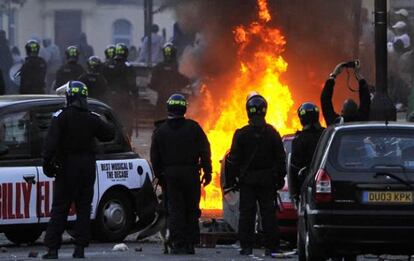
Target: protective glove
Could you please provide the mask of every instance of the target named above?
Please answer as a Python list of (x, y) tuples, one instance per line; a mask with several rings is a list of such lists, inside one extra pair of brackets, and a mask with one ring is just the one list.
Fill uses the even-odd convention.
[(210, 184), (211, 180), (212, 180), (212, 176), (211, 173), (205, 173), (203, 176), (201, 181), (204, 187)]
[(43, 166), (43, 172), (47, 177), (52, 178), (56, 177), (60, 172), (62, 170), (62, 166), (55, 161), (53, 160), (44, 160), (43, 163), (42, 168)]

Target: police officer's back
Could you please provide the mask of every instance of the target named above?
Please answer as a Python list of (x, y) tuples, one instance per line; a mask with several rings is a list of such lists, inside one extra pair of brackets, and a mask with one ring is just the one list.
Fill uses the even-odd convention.
[(20, 71), (21, 81), (20, 90), (20, 94), (41, 94), (45, 93), (45, 81), (47, 66), (46, 62), (39, 56), (40, 44), (35, 40), (31, 40), (26, 43), (25, 50), (26, 48), (27, 57)]
[[(94, 192), (95, 172), (95, 138), (101, 141), (111, 141), (114, 137), (114, 130), (112, 126), (101, 119), (98, 114), (89, 111), (87, 105), (87, 88), (82, 82), (72, 81), (67, 83), (67, 107), (56, 112), (53, 117), (51, 125), (45, 141), (43, 156), (44, 160), (43, 167), (44, 173), (50, 177), (56, 176), (55, 185), (55, 190), (50, 221), (45, 236), (44, 242), (49, 252), (42, 257), (46, 259), (52, 259), (57, 258), (57, 252), (61, 245), (62, 240), (61, 236), (64, 231), (67, 218), (71, 203), (75, 203), (77, 214), (77, 219), (75, 227), (75, 243), (76, 247), (73, 256), (79, 258), (84, 257), (84, 247), (88, 246), (90, 237), (90, 222), (91, 204)], [(55, 167), (57, 164), (62, 167), (57, 171)]]
[(66, 63), (61, 66), (57, 72), (56, 77), (56, 79), (54, 87), (55, 90), (69, 81), (74, 81), (78, 80), (81, 75), (85, 73), (85, 72), (82, 66), (78, 63), (79, 55), (79, 51), (77, 47), (75, 46), (70, 46), (66, 49), (65, 53), (66, 57)]
[(83, 82), (88, 88), (89, 93), (89, 97), (102, 100), (105, 100), (107, 93), (108, 85), (107, 87), (107, 82), (102, 73), (102, 63), (99, 57), (93, 56), (88, 59), (87, 64), (87, 72), (80, 76), (79, 81)]
[(166, 184), (167, 189), (168, 221), (168, 225), (170, 232), (170, 240), (173, 246), (172, 253), (177, 254), (194, 254), (194, 245), (199, 243), (199, 218), (201, 213), (199, 208), (200, 194), (200, 168), (202, 168), (204, 173), (202, 180), (204, 187), (210, 183), (212, 170), (210, 146), (207, 138), (204, 132), (197, 122), (184, 118), (186, 110), (186, 101), (183, 95), (175, 94), (170, 97), (167, 103), (168, 119), (159, 125), (153, 134), (151, 148), (151, 162), (154, 170), (155, 176)]
[(167, 43), (163, 49), (164, 60), (160, 63), (155, 66), (152, 72), (151, 82), (148, 86), (158, 92), (157, 109), (157, 118), (161, 118), (165, 111), (164, 104), (167, 99), (172, 93), (179, 92), (185, 87), (189, 84), (189, 79), (180, 73), (178, 69), (178, 64), (176, 55), (177, 52), (175, 48), (171, 43)]
[[(298, 199), (300, 194), (300, 189), (305, 178), (305, 176), (299, 176), (299, 173), (302, 168), (309, 168), (320, 137), (324, 131), (319, 122), (319, 110), (315, 104), (311, 103), (303, 103), (298, 110), (298, 116), (304, 129), (297, 132), (292, 142), (292, 149), (290, 166), (289, 185), (290, 192), (293, 198)], [(306, 173), (300, 173), (303, 175)]]
[(242, 249), (239, 254), (246, 255), (251, 255), (254, 242), (254, 233), (256, 213), (256, 204), (259, 202), (265, 238), (266, 255), (270, 255), (278, 251), (279, 243), (279, 232), (275, 215), (276, 211), (275, 201), (277, 190), (283, 187), (284, 183), (284, 178), (286, 174), (285, 153), (281, 137), (277, 131), (270, 125), (266, 123), (265, 118), (267, 107), (267, 101), (260, 95), (255, 93), (248, 98), (246, 105), (247, 113), (249, 117), (249, 124), (235, 132), (230, 152), (226, 164), (230, 165), (230, 176), (239, 177), (240, 199), (239, 237)]

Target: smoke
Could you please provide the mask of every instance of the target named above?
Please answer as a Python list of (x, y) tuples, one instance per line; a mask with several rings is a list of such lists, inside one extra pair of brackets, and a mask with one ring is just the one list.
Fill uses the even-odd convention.
[(185, 33), (196, 34), (196, 40), (193, 46), (189, 46), (185, 49), (180, 61), (180, 71), (187, 76), (191, 78), (217, 78), (226, 75), (235, 68), (237, 47), (235, 48), (233, 37), (233, 31), (235, 26), (248, 23), (254, 19), (256, 14), (256, 0), (246, 0), (242, 1), (236, 0), (211, 0), (207, 1), (203, 0), (164, 0), (164, 4), (171, 7), (175, 10), (177, 22), (181, 30)]

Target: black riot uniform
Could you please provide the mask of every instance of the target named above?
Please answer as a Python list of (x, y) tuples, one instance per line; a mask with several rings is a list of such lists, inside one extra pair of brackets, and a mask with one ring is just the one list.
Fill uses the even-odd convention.
[(20, 70), (21, 81), (20, 88), (20, 94), (41, 94), (45, 93), (45, 81), (47, 65), (43, 58), (38, 56), (40, 48), (40, 44), (35, 40), (31, 40), (27, 42), (25, 47), (27, 55), (25, 61)]
[(87, 72), (80, 76), (79, 81), (83, 82), (88, 88), (89, 97), (101, 100), (106, 100), (107, 91), (108, 89), (108, 85), (106, 80), (102, 73), (102, 63), (99, 57), (93, 56), (88, 59), (87, 64)]
[(153, 70), (151, 80), (149, 87), (157, 91), (158, 95), (157, 106), (156, 104), (157, 112), (157, 118), (161, 118), (165, 113), (165, 102), (172, 93), (180, 92), (181, 90), (189, 84), (189, 79), (179, 73), (178, 68), (178, 64), (176, 54), (176, 50), (172, 44), (167, 43), (163, 49), (164, 61), (156, 65)]
[(66, 56), (66, 63), (61, 66), (57, 72), (56, 77), (56, 79), (54, 87), (55, 90), (65, 84), (69, 81), (74, 81), (78, 80), (81, 75), (85, 73), (85, 71), (82, 66), (78, 63), (79, 55), (79, 51), (77, 47), (75, 46), (69, 46), (65, 52)]
[(360, 105), (359, 108), (355, 101), (351, 99), (347, 99), (344, 103), (342, 107), (341, 115), (335, 112), (332, 101), (333, 93), (334, 92), (335, 80), (338, 74), (340, 74), (342, 70), (348, 66), (346, 62), (338, 65), (325, 83), (321, 96), (321, 102), (323, 115), (328, 126), (334, 124), (346, 122), (363, 121), (369, 121), (370, 101), (370, 94), (366, 80), (359, 74), (359, 67), (355, 68), (355, 74), (357, 79), (359, 83), (359, 93)]
[[(53, 202), (50, 220), (44, 242), (50, 251), (42, 257), (48, 259), (57, 258), (57, 251), (61, 245), (61, 237), (64, 230), (71, 203), (75, 203), (77, 214), (77, 220), (75, 226), (75, 247), (74, 257), (84, 257), (84, 247), (88, 246), (90, 237), (90, 214), (94, 190), (95, 174), (95, 138), (101, 141), (111, 141), (114, 137), (114, 127), (102, 120), (99, 115), (89, 111), (87, 107), (87, 88), (82, 82), (72, 81), (67, 84), (67, 107), (55, 113), (44, 145), (44, 156), (43, 170), (46, 175), (51, 177), (56, 176)], [(61, 168), (55, 168), (56, 164)]]
[(313, 156), (320, 138), (324, 130), (319, 123), (319, 109), (312, 103), (303, 103), (298, 110), (298, 115), (304, 130), (297, 132), (292, 142), (292, 149), (290, 167), (289, 187), (292, 197), (297, 200), (300, 194), (300, 189), (306, 176), (304, 175), (307, 173), (300, 173), (304, 176), (299, 176), (300, 170), (305, 167), (309, 169)]
[(128, 136), (131, 137), (133, 129), (134, 117), (137, 116), (135, 103), (138, 97), (138, 90), (136, 84), (136, 73), (134, 68), (128, 61), (128, 48), (123, 44), (116, 44), (115, 57), (109, 74), (105, 75), (106, 79), (108, 82), (108, 90), (109, 102), (111, 106), (116, 112)]
[(239, 177), (240, 199), (240, 214), (238, 231), (242, 250), (239, 253), (243, 255), (248, 255), (252, 254), (257, 206), (259, 204), (265, 240), (266, 254), (269, 255), (278, 251), (280, 237), (276, 215), (276, 207), (275, 203), (277, 190), (283, 187), (284, 183), (284, 178), (286, 174), (285, 153), (281, 137), (279, 134), (271, 125), (267, 124), (264, 118), (267, 110), (267, 104), (264, 98), (257, 94), (255, 94), (248, 99), (246, 106), (249, 117), (249, 125), (235, 131), (230, 152), (226, 163), (231, 166), (229, 175), (235, 177)]
[(171, 96), (168, 102), (167, 109), (169, 113), (169, 119), (160, 124), (153, 134), (151, 149), (151, 162), (154, 170), (155, 176), (166, 184), (167, 189), (168, 219), (167, 223), (170, 231), (170, 238), (173, 247), (172, 254), (194, 254), (194, 245), (199, 243), (199, 218), (201, 213), (199, 208), (200, 194), (200, 167), (203, 171), (202, 183), (205, 186), (210, 183), (212, 170), (210, 144), (204, 132), (197, 122), (184, 118), (186, 107), (186, 101), (183, 95), (176, 94)]

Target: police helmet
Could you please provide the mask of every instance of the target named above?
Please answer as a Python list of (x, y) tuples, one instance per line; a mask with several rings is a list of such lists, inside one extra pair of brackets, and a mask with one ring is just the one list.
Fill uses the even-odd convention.
[(305, 127), (310, 126), (317, 124), (319, 124), (319, 109), (315, 104), (310, 102), (306, 102), (306, 103), (301, 104), (297, 111), (301, 124)]
[(83, 82), (77, 81), (69, 81), (66, 85), (66, 93), (67, 106), (73, 106), (85, 109), (87, 109), (88, 88), (87, 87)]
[(95, 73), (100, 71), (102, 66), (102, 62), (100, 58), (97, 56), (92, 56), (88, 59), (87, 63), (87, 67), (88, 71), (92, 72), (96, 72)]
[(176, 61), (177, 51), (173, 44), (171, 43), (166, 43), (164, 46), (162, 52), (163, 50), (164, 61)]
[(174, 94), (170, 96), (170, 97), (167, 101), (167, 107), (168, 117), (171, 118), (179, 118), (184, 117), (185, 114), (187, 109), (187, 102), (185, 96), (181, 94)]
[(31, 39), (33, 40), (30, 40), (26, 43), (25, 48), (27, 56), (38, 56), (40, 50), (40, 46), (39, 41)]
[(246, 104), (246, 108), (249, 119), (253, 117), (254, 116), (265, 117), (266, 115), (268, 105), (267, 102), (264, 97), (259, 94), (255, 92), (254, 92), (248, 96)]
[(104, 52), (105, 54), (105, 58), (108, 60), (110, 60), (114, 58), (115, 57), (115, 53), (116, 47), (115, 45), (108, 45), (105, 50)]
[(72, 61), (77, 62), (79, 57), (79, 49), (75, 46), (69, 46), (66, 50), (65, 52), (67, 60), (70, 61)]
[(116, 45), (115, 52), (115, 59), (127, 60), (129, 54), (129, 50), (127, 46), (123, 43), (119, 43)]

